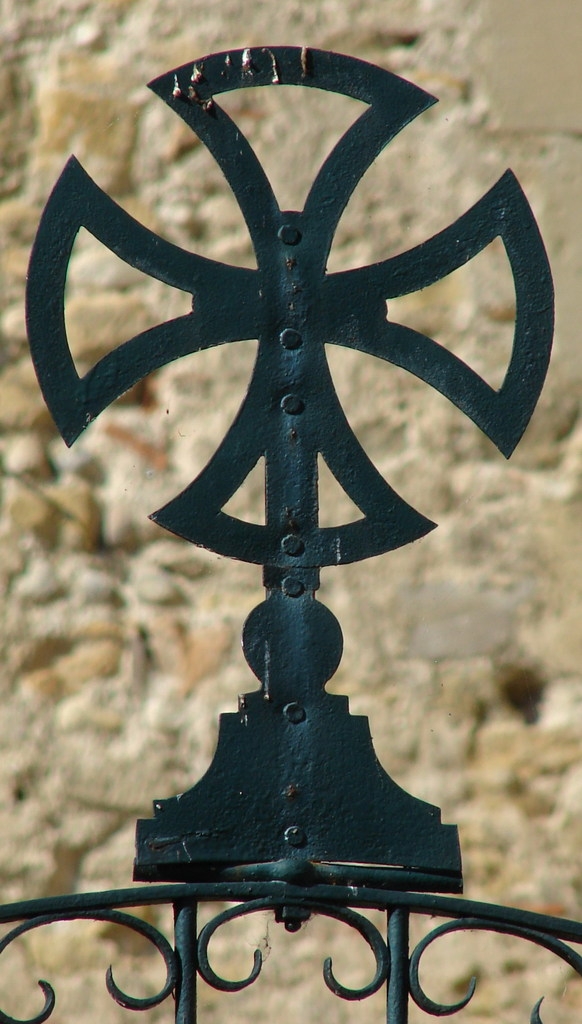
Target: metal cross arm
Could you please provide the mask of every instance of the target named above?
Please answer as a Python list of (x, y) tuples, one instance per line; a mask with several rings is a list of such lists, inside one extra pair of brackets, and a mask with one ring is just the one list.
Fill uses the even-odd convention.
[(276, 238), (281, 226), (281, 210), (264, 170), (242, 132), (215, 100), (217, 96), (234, 89), (264, 87), (282, 84), (321, 89), (349, 96), (370, 105), (339, 141), (320, 169), (308, 194), (302, 216), (303, 227), (309, 234), (310, 261), (323, 272), (338, 221), (349, 198), (365, 172), (388, 142), (408, 123), (436, 102), (436, 98), (409, 82), (365, 62), (339, 54), (314, 49), (291, 47), (265, 47), (248, 50), (218, 53), (180, 67), (151, 82), (150, 86), (196, 133), (218, 162), (236, 197), (251, 235), (259, 268), (267, 271), (268, 279), (272, 281)]
[[(514, 174), (509, 169), (485, 196), (455, 222), (430, 239), (404, 253), (374, 265), (331, 275), (327, 281), (329, 311), (341, 309), (342, 325), (325, 340), (370, 354), (404, 368), (434, 387), (474, 421), (506, 457), (510, 456), (521, 438), (533, 412), (546, 375), (553, 330), (553, 296), (550, 269), (537, 225), (527, 200)], [(498, 391), (488, 385), (470, 366), (431, 339), (380, 314), (373, 325), (357, 315), (364, 295), (367, 304), (376, 297), (379, 302), (415, 292), (437, 282), (472, 259), (497, 237), (502, 239), (512, 269), (516, 292), (516, 313), (512, 354), (502, 386)]]
[[(222, 344), (256, 337), (259, 330), (256, 273), (219, 263), (186, 251), (144, 227), (100, 189), (75, 158), (71, 156), (51, 194), (40, 223), (29, 265), (27, 296), (27, 317), (31, 352), (46, 403), (64, 440), (70, 446), (94, 418), (132, 386), (173, 359)], [(94, 237), (129, 265), (171, 286), (193, 295), (193, 312), (140, 333), (103, 357), (83, 378), (78, 375), (68, 343), (65, 322), (65, 282), (73, 246), (80, 227), (85, 227)]]

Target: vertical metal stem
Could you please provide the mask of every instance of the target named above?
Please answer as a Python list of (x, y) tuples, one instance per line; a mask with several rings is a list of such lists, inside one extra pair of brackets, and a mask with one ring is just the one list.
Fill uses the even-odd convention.
[(388, 925), (388, 939), (391, 961), (390, 975), (387, 990), (387, 1024), (408, 1024), (409, 977), (409, 960), (408, 956), (409, 936), (409, 917), (408, 910), (404, 908), (397, 908), (390, 913)]
[(179, 964), (179, 978), (176, 990), (176, 999), (175, 1020), (176, 1024), (196, 1024), (197, 1011), (196, 996), (197, 948), (196, 918), (197, 904), (183, 904), (177, 903), (174, 908), (174, 920), (175, 946)]

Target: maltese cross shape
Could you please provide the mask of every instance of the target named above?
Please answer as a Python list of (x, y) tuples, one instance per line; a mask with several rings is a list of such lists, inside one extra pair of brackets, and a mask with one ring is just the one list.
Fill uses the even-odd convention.
[[(217, 345), (258, 338), (258, 355), (245, 399), (224, 440), (198, 477), (151, 518), (167, 529), (216, 553), (285, 571), (292, 567), (311, 569), (355, 561), (397, 548), (426, 534), (435, 524), (408, 505), (379, 474), (351, 430), (334, 388), (324, 351), (328, 343), (362, 351), (407, 370), (447, 397), (508, 457), (523, 434), (541, 391), (549, 360), (553, 321), (553, 290), (545, 251), (532, 211), (512, 171), (507, 171), (473, 207), (428, 241), (382, 262), (342, 272), (326, 273), (326, 262), (340, 216), (363, 174), (395, 135), (436, 101), (430, 94), (392, 73), (352, 57), (303, 47), (262, 47), (215, 54), (166, 73), (149, 85), (187, 124), (215, 157), (237, 200), (249, 230), (257, 261), (255, 270), (223, 264), (183, 250), (142, 226), (101, 190), (72, 156), (48, 200), (32, 253), (28, 281), (27, 316), (32, 355), (44, 397), (63, 438), (69, 445), (109, 404), (151, 372), (176, 359)], [(424, 334), (386, 318), (387, 300), (426, 288), (471, 260), (497, 236), (504, 244), (514, 278), (517, 303), (513, 346), (503, 385), (496, 391), (460, 358)], [(244, 135), (215, 99), (225, 91), (285, 84), (326, 90), (364, 101), (366, 108), (331, 151), (315, 178), (302, 211), (282, 211), (260, 162)], [(136, 335), (106, 355), (81, 378), (77, 372), (66, 335), (64, 294), (68, 264), (76, 235), (82, 226), (129, 265), (194, 297), (191, 312)], [(363, 514), (357, 521), (325, 529), (318, 524), (318, 455)], [(265, 461), (265, 525), (253, 524), (230, 516), (222, 509), (262, 457)]]

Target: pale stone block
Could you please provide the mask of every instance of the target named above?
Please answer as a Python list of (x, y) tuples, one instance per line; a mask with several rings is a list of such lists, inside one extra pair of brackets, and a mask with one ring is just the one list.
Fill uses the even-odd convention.
[(7, 366), (0, 374), (0, 393), (2, 397), (0, 404), (0, 431), (15, 430), (26, 430), (46, 425), (50, 420), (50, 416), (42, 398), (30, 359), (27, 357), (20, 362)]
[(411, 657), (424, 657), (432, 659), (473, 657), (493, 653), (508, 643), (512, 633), (514, 612), (517, 601), (516, 595), (502, 591), (484, 590), (479, 591), (451, 583), (426, 584), (409, 597), (410, 609), (414, 608), (414, 624), (410, 634), (409, 649)]
[(60, 531), (62, 544), (74, 550), (93, 551), (100, 543), (101, 511), (93, 489), (85, 481), (72, 479), (65, 483), (53, 485), (46, 491), (53, 507), (60, 511)]
[(59, 512), (41, 491), (14, 482), (14, 486), (10, 488), (7, 504), (8, 513), (15, 528), (22, 533), (31, 532), (48, 545), (52, 545), (56, 538), (59, 525)]
[(487, 0), (483, 5), (486, 60), (485, 73), (493, 100), (491, 111), (492, 122), (502, 128), (517, 131), (565, 131), (578, 132), (582, 130), (582, 77), (580, 69), (580, 55), (582, 51), (582, 7), (574, 0), (509, 0)]
[(10, 438), (3, 456), (3, 463), (5, 471), (11, 475), (18, 476), (22, 474), (29, 474), (36, 477), (45, 478), (50, 474), (44, 447), (39, 436), (31, 432), (13, 434)]
[(67, 304), (67, 314), (66, 318), (68, 339), (74, 358), (84, 363), (92, 364), (128, 339), (154, 325), (155, 321), (144, 302), (139, 296), (129, 293), (120, 293), (114, 290), (105, 290), (94, 293), (73, 296)]
[(92, 174), (101, 187), (118, 193), (126, 191), (130, 184), (131, 159), (136, 130), (136, 104), (124, 97), (123, 68), (108, 55), (94, 54), (70, 54), (66, 61), (61, 60), (46, 74), (43, 88), (39, 91), (37, 112), (39, 128), (35, 141), (34, 157), (37, 173), (48, 179), (58, 171), (64, 153), (74, 152), (81, 162), (90, 161)]

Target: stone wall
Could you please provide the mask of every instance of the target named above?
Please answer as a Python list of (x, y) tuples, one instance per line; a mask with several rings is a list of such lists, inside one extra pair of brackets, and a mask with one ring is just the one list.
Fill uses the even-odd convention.
[[(144, 84), (163, 71), (213, 50), (277, 42), (337, 49), (376, 62), (436, 94), (441, 102), (402, 133), (367, 174), (340, 223), (329, 269), (359, 265), (411, 247), (457, 218), (511, 166), (523, 184), (546, 240), (558, 288), (556, 354), (543, 397), (524, 440), (509, 464), (462, 414), (405, 372), (357, 353), (328, 352), (340, 396), (361, 443), (394, 487), (440, 527), (421, 542), (368, 563), (324, 572), (321, 595), (343, 624), (346, 655), (330, 689), (350, 695), (352, 712), (369, 715), (378, 755), (392, 776), (409, 791), (443, 807), (443, 820), (459, 824), (467, 895), (578, 918), (582, 913), (581, 817), (582, 779), (582, 429), (580, 425), (579, 270), (582, 262), (579, 38), (582, 15), (570, 0), (409, 0), (217, 1), (137, 0), (3, 0), (0, 120), (0, 271), (1, 277), (0, 444), (3, 472), (0, 526), (1, 632), (0, 891), (2, 901), (131, 884), (134, 818), (150, 816), (152, 799), (180, 792), (200, 776), (212, 757), (217, 714), (235, 707), (237, 694), (254, 687), (237, 640), (245, 616), (262, 598), (260, 570), (224, 560), (172, 538), (146, 518), (192, 479), (211, 455), (237, 410), (252, 368), (254, 344), (247, 342), (185, 359), (158, 372), (105, 413), (69, 451), (57, 435), (38, 391), (24, 338), (23, 291), (28, 255), (42, 206), (68, 155), (74, 152), (94, 179), (133, 215), (174, 242), (213, 258), (253, 266), (245, 224), (211, 157)], [(103, 994), (103, 972), (110, 961), (120, 965), (120, 981), (156, 977), (152, 958), (111, 927), (87, 924), (44, 929), (19, 942), (0, 965), (0, 1006), (19, 1017), (39, 1011), (38, 976), (58, 983), (58, 1021), (126, 1018)], [(338, 976), (354, 981), (351, 947), (319, 921), (292, 939), (262, 920), (249, 925), (229, 962), (226, 941), (218, 951), (228, 970), (245, 969), (256, 940), (273, 953), (260, 983), (245, 996), (202, 995), (202, 1020), (300, 1017), (301, 1021), (382, 1019), (379, 1001), (351, 1007), (329, 997), (312, 965), (333, 947)], [(390, 315), (450, 346), (493, 383), (501, 382), (511, 344), (514, 293), (502, 247), (495, 243), (472, 263), (428, 290), (391, 303)], [(136, 332), (188, 310), (188, 298), (128, 268), (82, 231), (71, 262), (67, 322), (75, 357), (81, 369)], [(285, 206), (300, 207), (316, 168), (357, 111), (356, 101), (283, 89), (227, 97), (225, 103), (255, 146)], [(454, 998), (479, 963), (479, 988), (464, 1020), (524, 1020), (541, 993), (548, 994), (547, 1020), (579, 1021), (582, 986), (549, 956), (532, 957), (525, 944), (462, 939), (434, 955), (435, 974)], [(350, 516), (352, 510), (322, 477), (322, 522)], [(262, 483), (255, 479), (232, 502), (236, 515), (259, 516)], [(151, 1014), (152, 1020), (170, 1020), (169, 1006)]]

